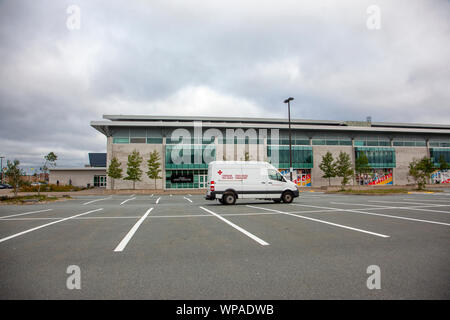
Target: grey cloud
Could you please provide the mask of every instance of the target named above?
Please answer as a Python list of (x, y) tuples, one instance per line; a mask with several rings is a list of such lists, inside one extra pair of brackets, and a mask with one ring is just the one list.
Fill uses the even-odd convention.
[[(57, 1), (5, 0), (0, 3), (0, 115), (0, 152), (10, 158), (18, 157), (29, 166), (39, 162), (45, 152), (59, 149), (63, 165), (81, 165), (87, 161), (87, 151), (105, 151), (105, 139), (88, 125), (91, 120), (98, 119), (105, 113), (122, 113), (213, 114), (235, 116), (257, 115), (286, 116), (285, 97), (294, 95), (293, 116), (312, 119), (362, 120), (369, 114), (377, 121), (450, 122), (450, 63), (450, 5), (448, 1), (377, 1), (382, 13), (382, 29), (373, 32), (366, 28), (366, 9), (373, 1), (314, 1), (229, 1), (225, 2), (197, 1)], [(66, 28), (66, 7), (75, 3), (81, 7), (81, 30), (71, 31)], [(206, 106), (213, 103), (221, 107), (216, 111)]]

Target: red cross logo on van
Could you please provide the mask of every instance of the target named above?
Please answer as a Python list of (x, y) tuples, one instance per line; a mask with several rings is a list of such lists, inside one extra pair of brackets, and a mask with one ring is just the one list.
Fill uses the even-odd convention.
[(218, 172), (219, 176), (220, 175), (223, 173), (220, 169)]

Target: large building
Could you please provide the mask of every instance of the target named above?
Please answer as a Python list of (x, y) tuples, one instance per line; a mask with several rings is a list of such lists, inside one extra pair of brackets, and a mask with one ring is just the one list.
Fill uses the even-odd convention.
[[(216, 117), (196, 117), (109, 115), (104, 115), (102, 121), (92, 121), (90, 125), (107, 137), (107, 164), (114, 157), (119, 158), (125, 173), (128, 155), (135, 149), (145, 158), (142, 164), (143, 172), (147, 171), (146, 164), (151, 152), (155, 150), (161, 155), (162, 179), (157, 180), (157, 189), (206, 188), (207, 163), (213, 160), (255, 160), (272, 162), (284, 175), (289, 176), (289, 127), (287, 119)], [(323, 174), (319, 167), (323, 155), (330, 151), (335, 158), (343, 151), (349, 154), (353, 162), (363, 153), (367, 156), (372, 173), (358, 176), (355, 180), (358, 184), (378, 185), (383, 184), (405, 185), (413, 181), (408, 180), (408, 166), (411, 161), (427, 156), (437, 163), (442, 155), (450, 164), (450, 125), (398, 123), (342, 121), (291, 120), (292, 164), (294, 180), (301, 187), (318, 187), (328, 185), (328, 179), (321, 178)], [(154, 189), (154, 183), (144, 174), (141, 182), (135, 183), (138, 189)], [(124, 180), (115, 181), (115, 189), (130, 189), (133, 182)], [(441, 181), (448, 179), (446, 174), (438, 173)], [(340, 184), (339, 179), (332, 179), (331, 184)], [(107, 188), (111, 185), (107, 177)]]

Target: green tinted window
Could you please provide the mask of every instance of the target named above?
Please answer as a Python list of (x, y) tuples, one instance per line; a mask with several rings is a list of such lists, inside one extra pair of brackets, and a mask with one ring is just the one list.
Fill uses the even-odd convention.
[(147, 143), (150, 144), (162, 144), (163, 140), (163, 138), (147, 138)]
[(395, 151), (393, 148), (359, 147), (355, 149), (356, 155), (357, 160), (363, 152), (366, 155), (369, 161), (369, 166), (373, 168), (392, 168), (396, 167), (396, 162)]
[(322, 139), (313, 139), (312, 142), (313, 145), (326, 145), (326, 140)]
[(430, 154), (433, 161), (436, 166), (438, 166), (440, 162), (441, 156), (449, 165), (450, 163), (450, 149), (440, 148), (431, 148), (430, 150)]
[(340, 140), (339, 143), (339, 145), (345, 145), (350, 146), (352, 145), (352, 141), (350, 140)]
[(146, 143), (146, 138), (130, 138), (130, 143)]
[(129, 142), (129, 138), (113, 138), (113, 143), (116, 144), (128, 144)]
[[(292, 146), (292, 166), (295, 168), (312, 168), (313, 164), (313, 160), (312, 147), (302, 146)], [(268, 146), (267, 151), (268, 159), (274, 166), (278, 166), (280, 168), (289, 168), (289, 146)], [(278, 154), (278, 163), (276, 163), (276, 159)]]

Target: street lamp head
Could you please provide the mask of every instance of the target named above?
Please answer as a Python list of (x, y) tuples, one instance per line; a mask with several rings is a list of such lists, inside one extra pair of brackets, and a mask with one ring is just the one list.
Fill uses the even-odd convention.
[(288, 103), (293, 100), (295, 99), (292, 97), (287, 98), (289, 99), (284, 100), (284, 103)]

